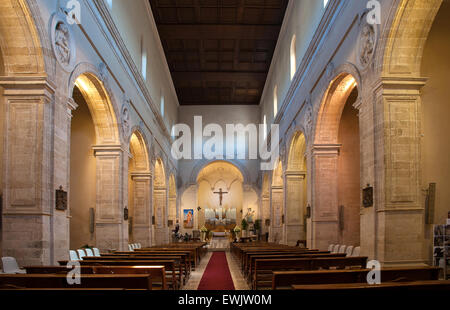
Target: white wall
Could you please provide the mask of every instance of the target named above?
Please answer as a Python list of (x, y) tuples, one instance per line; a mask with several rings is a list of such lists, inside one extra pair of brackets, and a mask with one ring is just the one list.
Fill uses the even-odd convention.
[[(260, 102), (261, 108), (261, 121), (266, 114), (267, 118), (267, 123), (269, 126), (274, 120), (274, 107), (273, 103), (275, 86), (277, 86), (278, 102), (278, 110), (279, 110), (285, 98), (291, 83), (290, 62), (291, 41), (294, 35), (296, 36), (296, 61), (297, 69), (306, 52), (322, 16), (325, 10), (323, 6), (323, 1), (313, 0), (291, 0), (287, 9), (285, 18), (269, 72), (262, 97)], [(270, 125), (267, 130), (270, 131)]]

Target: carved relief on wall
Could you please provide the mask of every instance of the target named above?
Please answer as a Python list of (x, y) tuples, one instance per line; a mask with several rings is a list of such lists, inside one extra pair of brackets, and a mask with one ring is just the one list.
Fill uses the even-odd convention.
[(56, 13), (52, 16), (51, 29), (51, 35), (53, 50), (58, 63), (62, 66), (64, 70), (69, 71), (73, 70), (75, 62), (75, 46), (73, 37), (70, 26), (66, 22), (66, 17), (61, 13)]
[(130, 118), (129, 105), (129, 100), (127, 100), (123, 105), (121, 114), (122, 124), (122, 128), (124, 135), (125, 138), (128, 138), (130, 136), (131, 132)]
[(368, 24), (363, 17), (359, 37), (358, 48), (358, 52), (357, 57), (360, 67), (364, 69), (369, 67), (369, 66), (372, 61), (374, 53), (376, 48), (377, 38), (377, 30), (374, 25)]

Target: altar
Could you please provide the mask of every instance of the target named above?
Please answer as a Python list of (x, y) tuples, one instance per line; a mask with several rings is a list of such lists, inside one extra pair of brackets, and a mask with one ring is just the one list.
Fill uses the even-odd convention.
[(212, 234), (212, 238), (209, 245), (209, 248), (213, 250), (216, 249), (216, 250), (227, 249), (229, 248), (230, 238), (230, 233), (228, 232), (213, 232)]

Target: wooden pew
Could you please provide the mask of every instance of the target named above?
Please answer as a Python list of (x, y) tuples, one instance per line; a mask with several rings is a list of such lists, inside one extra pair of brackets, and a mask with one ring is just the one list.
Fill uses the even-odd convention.
[(262, 287), (272, 287), (272, 276), (274, 271), (290, 271), (311, 270), (315, 270), (327, 267), (324, 269), (337, 268), (358, 267), (358, 269), (365, 268), (367, 263), (367, 257), (348, 257), (342, 258), (331, 257), (329, 258), (308, 258), (264, 259), (256, 259), (253, 273), (252, 284), (252, 288), (256, 290)]
[(153, 260), (151, 261), (158, 260), (174, 260), (176, 263), (176, 269), (180, 266), (183, 277), (185, 283), (189, 277), (190, 273), (190, 265), (186, 259), (181, 255), (172, 255), (168, 254), (166, 255), (149, 255), (127, 256), (120, 256), (122, 255), (116, 256), (112, 255), (97, 257), (84, 257), (83, 260), (88, 261), (95, 262), (101, 260), (144, 260), (148, 261)]
[(111, 254), (101, 254), (101, 258), (114, 257), (134, 257), (157, 256), (181, 256), (182, 262), (186, 267), (187, 273), (189, 275), (193, 266), (193, 259), (190, 251), (134, 251), (118, 251)]
[(284, 254), (274, 253), (266, 254), (262, 255), (258, 254), (254, 255), (249, 255), (247, 260), (247, 264), (244, 269), (243, 273), (251, 279), (254, 268), (256, 258), (257, 259), (271, 259), (294, 258), (341, 258), (346, 257), (345, 254), (333, 253), (326, 254), (302, 253), (294, 254), (288, 253)]
[[(152, 282), (152, 290), (158, 289), (167, 290), (168, 288), (166, 279), (166, 275), (164, 266), (131, 266), (133, 267), (125, 266), (80, 266), (80, 274), (146, 274), (150, 275)], [(61, 266), (26, 266), (24, 268), (28, 274), (66, 274), (74, 269)], [(174, 286), (173, 289), (177, 289)]]
[[(272, 278), (272, 290), (283, 289), (289, 289), (293, 285), (318, 284), (354, 283), (367, 283), (367, 275), (370, 269), (353, 269), (349, 270), (330, 270), (296, 271), (274, 271)], [(400, 280), (409, 281), (414, 281), (439, 280), (439, 267), (401, 267), (397, 268), (383, 268), (381, 271), (381, 282), (391, 282)]]
[(63, 288), (67, 289), (76, 288), (113, 288), (134, 289), (151, 290), (152, 286), (150, 276), (145, 274), (139, 275), (120, 274), (116, 275), (104, 274), (88, 274), (80, 275), (81, 284), (69, 285), (67, 281), (67, 275), (63, 274), (0, 274), (0, 288), (6, 288)]
[(176, 252), (187, 252), (189, 253), (191, 258), (190, 258), (192, 266), (192, 269), (195, 269), (198, 264), (199, 264), (200, 260), (200, 255), (197, 248), (179, 248), (167, 247), (165, 248), (160, 247), (156, 248), (147, 248), (137, 249), (133, 252), (139, 253), (143, 253), (148, 254), (154, 252), (161, 252), (165, 253)]
[[(126, 266), (130, 267), (137, 266), (163, 266), (165, 267), (167, 283), (173, 288), (178, 289), (183, 281), (181, 268), (178, 264), (178, 269), (174, 260), (103, 260), (89, 261), (83, 260), (79, 262), (81, 267), (86, 266)], [(60, 265), (65, 267), (67, 265), (67, 261), (59, 261)]]
[(417, 291), (430, 291), (434, 292), (441, 291), (450, 291), (450, 280), (434, 280), (432, 281), (397, 282), (387, 282), (376, 285), (370, 285), (366, 283), (352, 283), (330, 284), (304, 285), (292, 285), (292, 290), (301, 291), (306, 293), (310, 292), (311, 293), (323, 291), (348, 291), (352, 292), (360, 290), (364, 290), (368, 293), (372, 291), (391, 292), (406, 291), (410, 292)]

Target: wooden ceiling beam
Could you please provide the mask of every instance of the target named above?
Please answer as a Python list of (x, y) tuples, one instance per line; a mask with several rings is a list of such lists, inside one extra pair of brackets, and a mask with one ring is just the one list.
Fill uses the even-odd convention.
[(190, 25), (178, 24), (170, 25), (164, 24), (166, 25), (158, 25), (159, 35), (166, 40), (177, 39), (186, 40), (211, 39), (213, 40), (224, 39), (239, 40), (237, 39), (260, 40), (277, 40), (281, 26), (275, 25), (226, 25), (203, 25), (199, 24), (195, 25)]
[(268, 74), (264, 72), (260, 73), (244, 72), (205, 72), (177, 71), (173, 71), (172, 74), (174, 82), (176, 83), (184, 81), (195, 80), (220, 81), (252, 81), (265, 82), (267, 75)]

